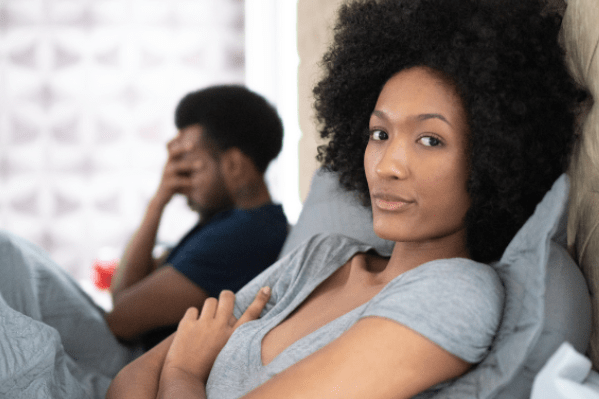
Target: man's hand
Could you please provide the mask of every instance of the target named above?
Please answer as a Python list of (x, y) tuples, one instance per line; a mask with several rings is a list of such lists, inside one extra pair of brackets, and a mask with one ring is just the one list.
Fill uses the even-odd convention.
[[(201, 161), (194, 159), (194, 152), (197, 148), (197, 135), (188, 134), (184, 135), (179, 134), (167, 144), (168, 159), (164, 167), (162, 178), (156, 193), (149, 203), (141, 225), (131, 239), (125, 250), (111, 284), (114, 306), (113, 310), (118, 312), (121, 310), (118, 301), (119, 297), (129, 288), (151, 274), (156, 268), (156, 263), (152, 255), (160, 222), (165, 208), (175, 193), (181, 193), (186, 194), (191, 186), (191, 175), (193, 171), (198, 171), (202, 166)], [(122, 330), (122, 323), (131, 324), (130, 320), (117, 321), (118, 317), (110, 319), (114, 324), (110, 324), (111, 330), (115, 332)]]
[(177, 136), (167, 144), (168, 158), (164, 168), (160, 184), (154, 198), (160, 206), (165, 206), (171, 199), (174, 194), (179, 193), (185, 193), (191, 186), (191, 175), (193, 171), (201, 168), (201, 161), (187, 155), (194, 149), (194, 142)]
[(260, 290), (252, 303), (238, 320), (232, 315), (236, 296), (230, 291), (222, 291), (217, 302), (216, 298), (208, 298), (204, 303), (201, 313), (198, 319), (198, 311), (195, 307), (189, 308), (180, 322), (174, 340), (165, 359), (163, 371), (168, 373), (168, 369), (174, 369), (194, 377), (205, 384), (213, 364), (217, 356), (237, 327), (247, 322), (258, 318), (270, 297), (270, 290), (267, 286)]

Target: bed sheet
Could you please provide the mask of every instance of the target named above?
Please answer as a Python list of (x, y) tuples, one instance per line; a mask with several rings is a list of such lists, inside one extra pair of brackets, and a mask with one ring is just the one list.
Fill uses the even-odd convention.
[(141, 353), (139, 348), (128, 347), (119, 343), (109, 330), (104, 320), (103, 312), (66, 272), (52, 261), (42, 250), (25, 240), (5, 231), (0, 232), (0, 398), (103, 398), (112, 379), (121, 368)]

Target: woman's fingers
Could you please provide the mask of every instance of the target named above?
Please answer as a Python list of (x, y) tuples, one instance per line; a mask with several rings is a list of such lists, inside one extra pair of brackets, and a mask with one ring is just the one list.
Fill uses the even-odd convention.
[(208, 320), (214, 318), (217, 309), (218, 303), (217, 299), (212, 297), (208, 297), (204, 302), (201, 313), (199, 319), (202, 320)]
[(191, 322), (192, 322), (198, 319), (199, 312), (197, 308), (193, 307), (189, 307), (186, 311), (179, 323), (180, 327), (182, 323)]
[(231, 315), (232, 315), (235, 302), (235, 296), (233, 292), (229, 290), (222, 290), (219, 296), (218, 306), (215, 317), (221, 319), (221, 321), (226, 322), (229, 320)]
[[(218, 299), (210, 297), (205, 300), (199, 318), (200, 321), (204, 320), (217, 319), (221, 322), (226, 323), (235, 328), (244, 323), (259, 318), (262, 311), (269, 300), (271, 291), (269, 287), (262, 287), (259, 291), (254, 300), (249, 306), (239, 320), (236, 320), (233, 313), (235, 302), (235, 294), (229, 290), (222, 290)], [(184, 319), (197, 319), (198, 310), (194, 308), (189, 308), (185, 314)]]
[(264, 308), (270, 297), (271, 291), (269, 287), (262, 287), (259, 291), (254, 300), (249, 306), (237, 322), (235, 324), (235, 328), (242, 324), (249, 321), (254, 320), (259, 318), (261, 313)]

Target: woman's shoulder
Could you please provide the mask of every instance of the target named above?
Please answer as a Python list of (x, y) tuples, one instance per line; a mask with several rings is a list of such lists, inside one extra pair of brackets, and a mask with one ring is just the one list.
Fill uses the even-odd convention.
[(491, 266), (462, 258), (453, 258), (428, 262), (404, 273), (389, 283), (371, 302), (365, 314), (385, 317), (396, 321), (416, 331), (455, 355), (469, 362), (475, 363), (481, 360), (487, 351), (499, 325), (504, 303), (504, 288), (497, 274)]
[(379, 294), (376, 302), (409, 302), (422, 304), (430, 310), (447, 307), (457, 312), (461, 307), (461, 312), (467, 308), (474, 313), (492, 315), (491, 319), (498, 318), (502, 312), (505, 296), (504, 287), (497, 273), (492, 266), (463, 258), (453, 258), (432, 261), (421, 265), (402, 274), (390, 282)]
[(459, 296), (469, 296), (473, 298), (482, 298), (486, 302), (491, 302), (493, 307), (501, 307), (504, 299), (504, 287), (498, 274), (492, 266), (464, 258), (451, 258), (431, 261), (421, 265), (401, 275), (389, 284), (390, 289), (394, 285), (399, 286), (412, 285), (417, 284), (421, 289), (425, 287), (428, 292), (442, 292), (444, 296), (452, 295)]
[(440, 259), (428, 262), (412, 270), (416, 274), (420, 274), (424, 276), (438, 276), (449, 277), (453, 279), (462, 279), (485, 280), (492, 284), (497, 284), (501, 285), (501, 281), (497, 272), (491, 265), (464, 258), (451, 258), (447, 259)]

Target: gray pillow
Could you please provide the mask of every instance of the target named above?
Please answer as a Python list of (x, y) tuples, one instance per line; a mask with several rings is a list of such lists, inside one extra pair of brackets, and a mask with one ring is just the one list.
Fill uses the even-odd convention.
[[(591, 324), (590, 300), (586, 284), (577, 266), (565, 250), (566, 216), (569, 182), (567, 175), (562, 175), (538, 206), (533, 214), (510, 243), (501, 259), (495, 266), (506, 288), (506, 301), (502, 323), (488, 356), (468, 373), (437, 393), (435, 398), (528, 398), (534, 377), (554, 351), (565, 341), (570, 342), (579, 352), (584, 353), (588, 344)], [(341, 189), (335, 174), (318, 169), (313, 178), (309, 194), (297, 223), (291, 231), (283, 247), (282, 256), (313, 235), (322, 232), (339, 233), (350, 236), (374, 246), (383, 255), (390, 255), (394, 242), (382, 240), (373, 233), (371, 208), (363, 207), (353, 193)]]
[(394, 242), (381, 239), (373, 231), (372, 213), (370, 208), (363, 206), (355, 194), (344, 189), (338, 184), (338, 178), (335, 173), (327, 172), (321, 168), (316, 171), (312, 179), (308, 196), (305, 201), (297, 223), (292, 228), (286, 240), (279, 256), (281, 258), (315, 234), (324, 233), (336, 233), (345, 235), (371, 245), (382, 255), (389, 256), (392, 251)]
[(568, 341), (580, 352), (584, 353), (588, 345), (591, 325), (590, 300), (586, 284), (579, 269), (563, 247), (567, 212), (569, 181), (567, 175), (562, 175), (538, 205), (534, 213), (511, 241), (500, 260), (495, 266), (506, 288), (506, 300), (502, 322), (489, 355), (475, 368), (438, 394), (438, 398), (529, 398), (534, 377), (548, 359), (564, 341)]

